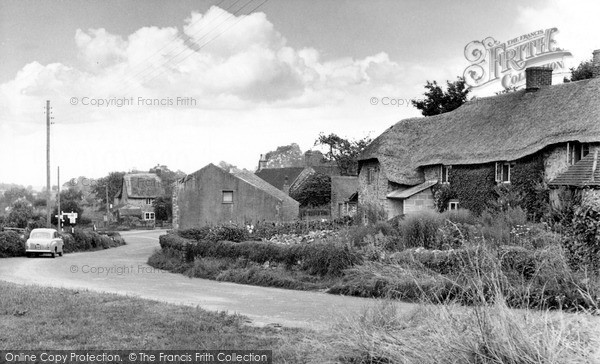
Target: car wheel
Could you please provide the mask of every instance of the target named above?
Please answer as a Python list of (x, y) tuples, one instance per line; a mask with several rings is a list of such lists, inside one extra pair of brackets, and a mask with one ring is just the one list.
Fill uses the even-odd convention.
[(58, 253), (59, 257), (62, 257), (63, 255), (63, 251), (61, 251)]
[(56, 249), (55, 247), (55, 252), (54, 250), (51, 254), (52, 259), (53, 258), (57, 257), (56, 256)]
[(27, 258), (31, 258), (32, 256), (32, 254), (28, 252), (25, 253), (27, 254), (25, 254)]

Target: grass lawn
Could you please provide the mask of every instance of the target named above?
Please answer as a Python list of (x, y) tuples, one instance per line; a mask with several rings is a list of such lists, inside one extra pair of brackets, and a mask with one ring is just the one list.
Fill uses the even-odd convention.
[(226, 350), (230, 349), (273, 350), (273, 363), (303, 363), (309, 349), (303, 342), (306, 336), (314, 334), (306, 330), (269, 327), (256, 327), (248, 325), (243, 316), (209, 312), (198, 308), (174, 305), (119, 295), (32, 286), (23, 286), (0, 281), (0, 350), (75, 349), (96, 350), (104, 349), (121, 350), (164, 350), (187, 349)]

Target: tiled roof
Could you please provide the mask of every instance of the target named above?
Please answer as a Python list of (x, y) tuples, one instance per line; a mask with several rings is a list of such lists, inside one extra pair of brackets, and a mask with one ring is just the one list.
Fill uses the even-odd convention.
[(288, 167), (286, 168), (268, 168), (262, 169), (255, 174), (263, 180), (280, 190), (282, 190), (285, 182), (285, 177), (288, 176), (288, 184), (292, 185), (292, 183), (304, 169), (304, 167)]
[(439, 182), (436, 180), (431, 180), (423, 183), (419, 185), (403, 190), (399, 190), (393, 191), (387, 194), (386, 198), (397, 199), (405, 199), (410, 197), (420, 192), (437, 184)]
[(570, 167), (563, 173), (558, 176), (553, 180), (549, 182), (550, 186), (594, 187), (600, 187), (600, 166), (598, 166), (598, 154), (597, 153), (591, 153)]

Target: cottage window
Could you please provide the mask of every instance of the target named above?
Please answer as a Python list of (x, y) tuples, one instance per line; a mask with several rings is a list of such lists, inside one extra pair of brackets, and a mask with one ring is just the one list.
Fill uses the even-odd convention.
[(155, 220), (155, 213), (153, 212), (145, 212), (144, 215), (144, 220)]
[(504, 162), (496, 162), (496, 182), (505, 183), (510, 183), (511, 173), (511, 169), (514, 165), (514, 163)]
[(441, 165), (440, 168), (440, 181), (445, 184), (449, 183), (449, 169), (451, 169), (451, 166)]
[(233, 204), (233, 191), (222, 191), (222, 203), (225, 204)]
[(589, 154), (589, 143), (569, 142), (567, 144), (567, 148), (568, 164), (571, 165), (576, 163), (584, 157)]
[(459, 201), (457, 200), (450, 200), (449, 203), (448, 208), (450, 211), (454, 210), (458, 210), (459, 206)]
[(374, 180), (374, 168), (370, 167), (371, 168), (367, 168), (367, 174), (366, 178), (367, 180), (367, 184), (371, 185)]
[(151, 205), (153, 201), (153, 199), (151, 198), (146, 198), (146, 202), (144, 202), (148, 205)]

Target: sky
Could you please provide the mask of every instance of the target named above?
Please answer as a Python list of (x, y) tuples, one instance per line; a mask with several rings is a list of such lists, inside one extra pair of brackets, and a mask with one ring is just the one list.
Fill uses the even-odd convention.
[[(254, 171), (261, 154), (291, 143), (298, 143), (303, 151), (311, 149), (319, 133), (334, 133), (350, 139), (374, 137), (401, 119), (421, 116), (408, 100), (422, 98), (426, 80), (455, 81), (470, 64), (464, 54), (467, 43), (491, 37), (501, 42), (541, 29), (557, 27), (556, 43), (573, 55), (564, 59), (565, 69), (555, 71), (554, 82), (561, 82), (569, 68), (591, 58), (592, 51), (600, 48), (600, 27), (596, 26), (600, 3), (593, 1), (466, 1), (324, 0), (320, 1), (266, 0), (159, 1), (155, 0), (61, 1), (1, 0), (0, 11), (0, 182), (30, 185), (40, 189), (46, 182), (46, 99), (51, 104), (51, 156), (52, 184), (56, 184), (56, 166), (60, 166), (62, 182), (80, 176), (97, 179), (113, 171), (147, 170), (158, 164), (190, 174), (209, 163), (225, 162)], [(498, 85), (471, 92), (476, 96), (487, 96), (503, 89)]]

